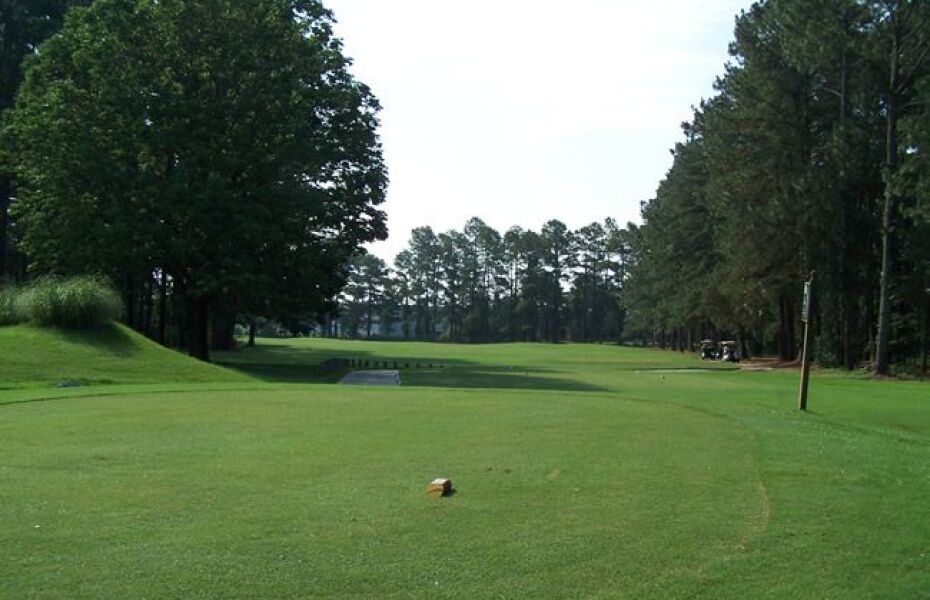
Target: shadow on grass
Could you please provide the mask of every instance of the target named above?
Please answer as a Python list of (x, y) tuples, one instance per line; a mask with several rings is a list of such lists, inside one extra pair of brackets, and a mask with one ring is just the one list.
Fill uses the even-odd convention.
[(609, 391), (608, 388), (569, 378), (553, 376), (560, 371), (535, 368), (511, 367), (499, 367), (477, 364), (469, 364), (442, 370), (431, 369), (402, 371), (402, 385), (411, 387), (420, 386), (492, 389), (528, 389), (593, 392), (598, 391)]
[(226, 352), (214, 352), (214, 362), (225, 367), (237, 370), (268, 382), (301, 383), (336, 383), (346, 372), (324, 373), (320, 371), (320, 365), (329, 359), (340, 358), (356, 361), (355, 370), (376, 369), (396, 369), (400, 371), (402, 386), (418, 387), (498, 388), (579, 391), (608, 391), (604, 387), (569, 378), (555, 376), (559, 371), (539, 367), (503, 366), (470, 362), (458, 359), (439, 359), (435, 357), (392, 357), (363, 350), (355, 351), (342, 349), (335, 353), (331, 350), (288, 346), (258, 346)]
[(340, 350), (339, 352), (315, 348), (301, 348), (290, 346), (258, 346), (225, 352), (213, 352), (212, 357), (214, 362), (219, 365), (240, 371), (268, 382), (307, 383), (318, 383), (337, 382), (346, 371), (330, 372), (322, 372), (320, 366), (328, 360), (336, 358), (356, 361), (355, 370), (374, 369), (391, 369), (422, 368), (432, 365), (437, 368), (440, 363), (444, 368), (460, 361), (439, 361), (435, 358), (399, 358), (377, 355), (367, 351)]
[(130, 356), (139, 352), (139, 348), (127, 332), (113, 324), (108, 324), (92, 328), (84, 329), (58, 329), (60, 337), (70, 343), (90, 346), (96, 351), (116, 356)]

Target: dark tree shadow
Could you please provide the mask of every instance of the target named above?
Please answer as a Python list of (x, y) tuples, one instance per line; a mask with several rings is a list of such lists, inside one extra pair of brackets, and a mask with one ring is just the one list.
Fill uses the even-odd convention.
[(512, 366), (500, 366), (454, 359), (438, 359), (434, 357), (393, 357), (374, 353), (370, 351), (341, 349), (337, 354), (328, 349), (290, 346), (258, 346), (233, 351), (213, 353), (214, 362), (222, 366), (240, 371), (264, 381), (288, 383), (336, 383), (345, 374), (346, 369), (335, 372), (322, 372), (319, 366), (335, 357), (353, 362), (349, 370), (382, 369), (398, 369), (401, 374), (401, 385), (411, 387), (477, 388), (488, 389), (498, 388), (579, 391), (609, 391), (605, 387), (559, 375), (562, 371), (538, 367)]
[(466, 364), (443, 370), (413, 370), (402, 372), (402, 385), (414, 387), (438, 387), (494, 389), (530, 389), (592, 392), (609, 390), (605, 387), (566, 377), (556, 376), (561, 371), (538, 368), (508, 367), (497, 367), (484, 364)]
[[(340, 350), (337, 354), (330, 350), (289, 346), (258, 346), (225, 352), (213, 352), (212, 357), (214, 362), (222, 366), (240, 371), (268, 382), (309, 383), (337, 382), (347, 370), (384, 369), (410, 370), (445, 369), (462, 362), (455, 360), (438, 360), (434, 357), (409, 357), (399, 358), (374, 354), (369, 351)], [(320, 366), (334, 358), (352, 362), (350, 368), (337, 371), (322, 370)]]

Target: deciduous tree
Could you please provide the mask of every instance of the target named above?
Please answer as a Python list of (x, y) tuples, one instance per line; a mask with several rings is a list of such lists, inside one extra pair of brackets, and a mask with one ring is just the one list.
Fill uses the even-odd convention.
[(208, 358), (207, 327), (211, 308), (230, 299), (262, 294), (293, 311), (317, 309), (333, 296), (345, 275), (341, 267), (362, 243), (386, 236), (381, 204), (387, 180), (376, 130), (378, 103), (368, 88), (351, 76), (339, 40), (332, 35), (332, 15), (316, 0), (98, 0), (89, 8), (71, 10), (61, 33), (45, 43), (29, 63), (11, 120), (16, 147), (16, 172), (22, 184), (15, 214), (24, 231), (23, 245), (37, 272), (103, 272), (122, 282), (139, 273), (167, 272), (186, 305), (189, 352), (202, 359)]

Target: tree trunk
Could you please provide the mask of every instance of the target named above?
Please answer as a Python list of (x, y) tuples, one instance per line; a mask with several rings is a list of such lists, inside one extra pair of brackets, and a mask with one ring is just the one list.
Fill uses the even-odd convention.
[(257, 324), (255, 319), (251, 319), (249, 323), (248, 341), (247, 344), (248, 347), (254, 347), (255, 343)]
[(925, 306), (923, 320), (922, 343), (921, 341), (922, 351), (921, 371), (922, 377), (926, 378), (928, 371), (928, 347), (928, 338), (930, 338), (930, 288), (925, 289), (924, 300)]
[(410, 340), (410, 312), (408, 300), (406, 294), (403, 299), (402, 312), (402, 332), (404, 340)]
[(154, 317), (154, 302), (153, 273), (148, 271), (145, 278), (144, 313), (143, 329), (145, 336), (151, 338), (152, 334), (152, 328)]
[(882, 223), (882, 266), (880, 278), (880, 289), (878, 325), (875, 354), (875, 375), (886, 375), (890, 372), (889, 355), (890, 320), (891, 314), (890, 296), (892, 257), (892, 239), (894, 216), (894, 178), (897, 167), (897, 96), (899, 60), (899, 41), (897, 31), (892, 39), (887, 100), (886, 125), (886, 142), (884, 207)]
[(787, 360), (787, 352), (786, 303), (783, 298), (779, 300), (779, 323), (776, 344), (779, 357), (783, 360)]
[(850, 295), (847, 288), (848, 284), (844, 274), (841, 292), (840, 307), (841, 316), (840, 325), (841, 329), (840, 334), (840, 352), (839, 356), (842, 362), (843, 368), (848, 371), (853, 369), (850, 345)]
[(371, 340), (372, 334), (373, 307), (371, 300), (368, 300), (367, 304), (366, 319), (366, 338)]
[(137, 329), (136, 310), (136, 292), (133, 279), (130, 274), (126, 274), (124, 282), (124, 294), (125, 316), (125, 321), (127, 326), (132, 329)]
[(554, 343), (558, 342), (560, 338), (561, 320), (559, 296), (554, 293), (552, 297), (552, 321), (551, 325), (552, 329), (551, 334), (551, 341)]
[(779, 302), (779, 319), (778, 338), (777, 342), (779, 357), (783, 360), (789, 361), (795, 359), (797, 355), (794, 321), (794, 312), (790, 301), (786, 298), (781, 298)]
[(891, 230), (893, 218), (893, 194), (890, 181), (886, 186), (882, 233), (882, 266), (880, 280), (879, 310), (875, 354), (875, 373), (881, 375), (887, 375), (890, 370), (888, 345), (889, 347), (891, 309), (890, 300), (891, 272), (892, 265), (891, 252)]
[(161, 269), (159, 287), (159, 306), (158, 329), (158, 341), (161, 345), (165, 345), (166, 339), (166, 321), (167, 289), (167, 276), (165, 271)]
[(234, 333), (235, 329), (235, 319), (227, 310), (214, 310), (210, 321), (211, 337), (211, 348), (215, 350), (220, 350), (224, 351), (233, 349), (235, 345)]
[(589, 341), (589, 322), (588, 311), (591, 305), (589, 294), (586, 288), (583, 293), (582, 320), (582, 339), (585, 343)]
[(190, 300), (188, 304), (189, 308), (187, 318), (188, 342), (188, 349), (190, 356), (209, 363), (209, 301), (205, 298), (195, 298)]
[(12, 270), (14, 281), (18, 284), (26, 283), (29, 279), (28, 266), (28, 260), (25, 254), (12, 249), (12, 251), (7, 254), (8, 265), (8, 269)]
[(9, 177), (0, 175), (0, 280), (6, 275), (8, 264), (8, 212), (12, 190), (12, 182)]

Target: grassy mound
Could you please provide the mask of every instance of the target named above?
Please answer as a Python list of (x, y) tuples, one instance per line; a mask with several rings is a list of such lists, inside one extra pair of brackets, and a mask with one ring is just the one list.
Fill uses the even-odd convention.
[(180, 353), (167, 349), (120, 325), (111, 324), (92, 329), (74, 330), (18, 326), (0, 328), (0, 387), (50, 386), (65, 382), (88, 384), (113, 383), (236, 382), (249, 381), (247, 376), (194, 360)]

